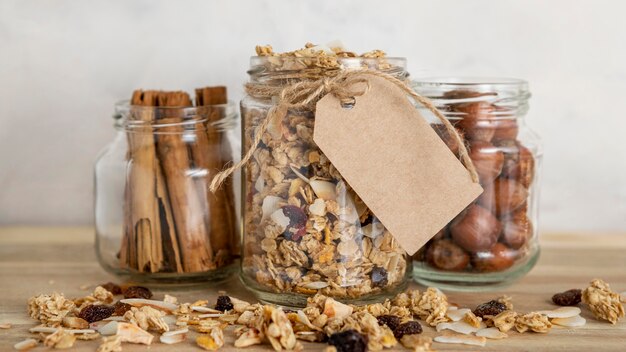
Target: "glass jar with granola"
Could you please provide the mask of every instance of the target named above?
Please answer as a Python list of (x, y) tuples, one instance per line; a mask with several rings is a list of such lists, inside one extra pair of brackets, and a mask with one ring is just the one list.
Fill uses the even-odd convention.
[[(311, 107), (287, 109), (283, 117), (270, 120), (252, 157), (243, 169), (243, 212), (244, 239), (241, 277), (244, 283), (263, 301), (293, 306), (306, 304), (306, 297), (319, 293), (337, 298), (364, 301), (381, 299), (403, 288), (410, 273), (410, 260), (399, 244), (361, 200), (313, 141), (315, 111), (314, 102)], [(250, 80), (246, 87), (249, 94), (241, 102), (244, 152), (251, 148), (257, 131), (277, 104), (282, 88), (330, 77), (344, 70), (363, 69), (380, 70), (401, 79), (407, 79), (405, 58), (388, 58), (379, 50), (360, 55), (344, 51), (341, 47), (307, 45), (305, 49), (277, 55), (270, 47), (257, 47), (257, 56), (251, 57)]]
[[(542, 150), (539, 138), (526, 124), (524, 119), (527, 112), (530, 93), (526, 81), (514, 79), (469, 79), (436, 78), (416, 80), (413, 86), (416, 92), (431, 99), (464, 138), (484, 191), (482, 195), (444, 228), (423, 248), (414, 257), (414, 276), (419, 283), (457, 289), (475, 290), (508, 284), (526, 274), (535, 264), (539, 255), (539, 247), (537, 237), (537, 205), (539, 190), (538, 172), (540, 167)], [(458, 153), (458, 146), (447, 134), (440, 124), (433, 118), (432, 126), (454, 153)], [(429, 111), (423, 110), (423, 116), (432, 116)]]

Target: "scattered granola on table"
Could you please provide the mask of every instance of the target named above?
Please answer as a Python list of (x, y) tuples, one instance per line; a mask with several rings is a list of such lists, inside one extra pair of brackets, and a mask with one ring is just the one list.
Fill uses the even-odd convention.
[[(313, 131), (315, 120), (314, 103), (313, 106), (285, 111), (285, 117), (270, 122), (253, 157), (245, 166), (244, 244), (243, 275), (248, 285), (261, 291), (280, 293), (290, 292), (310, 296), (320, 293), (328, 296), (358, 298), (399, 289), (406, 281), (409, 269), (408, 257), (391, 234), (371, 212), (329, 160), (313, 141)], [(377, 50), (359, 56), (343, 49), (339, 42), (324, 46), (307, 44), (305, 48), (287, 53), (275, 53), (271, 46), (258, 46), (251, 70), (251, 85), (270, 86), (281, 88), (298, 81), (307, 81), (334, 74), (353, 64), (399, 75), (403, 79), (404, 69), (390, 64), (382, 51)], [(244, 125), (244, 149), (249, 149), (257, 129), (263, 123), (272, 107), (272, 99), (255, 95), (249, 91), (250, 95), (241, 102)]]

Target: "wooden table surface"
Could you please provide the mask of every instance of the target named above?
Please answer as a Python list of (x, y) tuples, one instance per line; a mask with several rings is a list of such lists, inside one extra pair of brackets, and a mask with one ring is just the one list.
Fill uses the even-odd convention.
[[(61, 292), (70, 297), (84, 296), (90, 292), (80, 288), (84, 285), (90, 285), (92, 289), (97, 284), (116, 280), (101, 269), (96, 261), (93, 249), (93, 230), (88, 228), (12, 228), (0, 228), (0, 323), (12, 323), (13, 327), (7, 330), (0, 329), (0, 351), (10, 351), (15, 343), (29, 337), (28, 328), (37, 325), (26, 313), (26, 302), (29, 297), (41, 293)], [(542, 255), (537, 266), (527, 276), (517, 283), (498, 292), (468, 293), (447, 292), (450, 301), (457, 303), (464, 307), (472, 307), (503, 294), (512, 296), (516, 311), (523, 312), (554, 308), (549, 299), (554, 293), (573, 288), (584, 288), (591, 279), (598, 277), (605, 280), (618, 292), (626, 291), (626, 234), (600, 234), (590, 235), (552, 234), (541, 236)], [(524, 334), (510, 333), (508, 338), (503, 340), (488, 340), (486, 347), (433, 343), (434, 349), (441, 351), (541, 351), (589, 351), (593, 350), (626, 351), (626, 318), (616, 325), (595, 320), (589, 311), (583, 307), (583, 315), (588, 321), (584, 327), (571, 329), (555, 327), (547, 334), (528, 333)], [(236, 277), (228, 282), (217, 286), (210, 285), (181, 288), (155, 289), (157, 299), (166, 293), (177, 296), (180, 301), (193, 301), (197, 299), (215, 300), (217, 290), (225, 290), (231, 295), (254, 302), (251, 295), (242, 287)], [(190, 342), (169, 346), (157, 343), (150, 346), (124, 344), (123, 351), (166, 351), (201, 350)], [(77, 341), (72, 351), (95, 351), (100, 341)], [(227, 333), (227, 341), (222, 351), (234, 351), (232, 333)], [(326, 346), (321, 344), (305, 344), (305, 351), (321, 351)], [(248, 347), (246, 351), (271, 351), (270, 345)], [(427, 328), (423, 334), (434, 337), (437, 333)], [(394, 350), (406, 350), (400, 346)], [(45, 349), (40, 347), (33, 351)]]

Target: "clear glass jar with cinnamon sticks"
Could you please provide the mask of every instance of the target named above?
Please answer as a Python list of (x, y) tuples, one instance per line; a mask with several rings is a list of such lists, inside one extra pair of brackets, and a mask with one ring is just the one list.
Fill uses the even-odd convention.
[[(542, 154), (540, 139), (525, 123), (530, 94), (526, 80), (494, 78), (431, 78), (414, 81), (414, 90), (433, 101), (437, 107), (455, 127), (463, 138), (484, 190), (483, 194), (444, 228), (423, 248), (414, 257), (414, 277), (422, 284), (455, 289), (476, 290), (505, 285), (521, 277), (531, 269), (538, 259), (539, 247), (537, 236), (537, 205), (539, 190), (539, 172)], [(432, 126), (454, 153), (458, 153), (458, 145), (428, 111), (424, 110), (423, 115), (432, 117)]]
[(277, 105), (276, 101), (285, 87), (319, 80), (345, 70), (366, 68), (382, 71), (403, 80), (407, 77), (405, 58), (388, 58), (380, 49), (361, 55), (344, 51), (340, 48), (307, 45), (305, 49), (283, 54), (274, 53), (270, 47), (257, 47), (257, 56), (251, 57), (250, 81), (247, 87), (248, 95), (242, 100), (241, 108), (243, 119), (243, 152), (253, 149), (253, 155), (243, 168), (243, 237), (242, 280), (261, 300), (291, 306), (304, 306), (307, 297), (318, 293), (344, 300), (358, 301), (381, 300), (406, 286), (410, 271), (409, 257), (392, 235), (358, 196), (313, 140), (313, 131), (315, 120), (315, 101), (286, 111), (284, 118), (271, 120), (256, 148), (251, 148), (257, 132)]
[(96, 248), (99, 261), (107, 271), (120, 275), (128, 275), (135, 281), (180, 282), (215, 280), (227, 277), (236, 267), (235, 262), (239, 255), (240, 242), (232, 180), (228, 179), (223, 187), (214, 193), (210, 192), (208, 185), (213, 176), (233, 160), (231, 143), (238, 116), (235, 104), (227, 102), (225, 87), (210, 87), (196, 90), (195, 106), (186, 92), (135, 91), (131, 101), (116, 104), (114, 117), (117, 134), (113, 142), (102, 152), (95, 166), (95, 196)]

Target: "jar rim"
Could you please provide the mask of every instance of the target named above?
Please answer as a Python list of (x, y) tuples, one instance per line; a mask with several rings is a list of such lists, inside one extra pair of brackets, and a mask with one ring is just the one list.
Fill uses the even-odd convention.
[(515, 88), (522, 90), (528, 90), (528, 81), (523, 79), (508, 77), (492, 77), (488, 76), (484, 77), (478, 76), (435, 76), (431, 77), (415, 78), (412, 84), (423, 87), (439, 87), (452, 88), (456, 87), (460, 89), (467, 88), (472, 88), (481, 90)]

